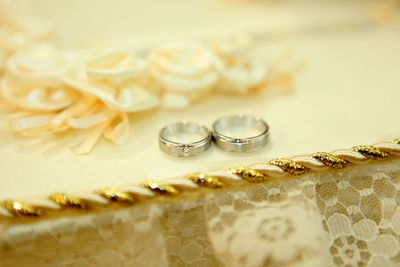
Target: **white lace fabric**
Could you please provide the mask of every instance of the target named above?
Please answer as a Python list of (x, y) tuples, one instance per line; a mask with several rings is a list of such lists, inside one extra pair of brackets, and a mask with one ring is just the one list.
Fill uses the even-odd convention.
[(290, 178), (253, 185), (238, 190), (228, 189), (208, 191), (195, 198), (179, 198), (148, 205), (139, 205), (102, 214), (87, 214), (58, 219), (45, 219), (34, 222), (0, 226), (0, 262), (5, 266), (201, 266), (396, 266), (400, 264), (400, 208), (400, 174), (399, 159), (382, 163), (350, 168), (346, 170), (314, 173), (297, 178)]

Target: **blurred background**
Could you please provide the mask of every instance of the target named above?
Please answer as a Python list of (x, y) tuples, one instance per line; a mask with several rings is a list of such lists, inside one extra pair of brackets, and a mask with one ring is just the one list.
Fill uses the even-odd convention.
[(197, 38), (223, 32), (245, 31), (257, 36), (289, 36), (304, 31), (316, 30), (321, 31), (344, 29), (350, 27), (367, 26), (371, 24), (384, 24), (392, 22), (398, 18), (399, 0), (356, 0), (352, 1), (336, 0), (282, 0), (205, 0), (176, 0), (164, 1), (154, 0), (140, 1), (118, 0), (110, 1), (100, 0), (38, 0), (34, 1), (24, 0), (19, 3), (30, 14), (47, 21), (54, 25), (57, 33), (56, 37), (60, 44), (69, 47), (85, 46), (97, 42), (131, 45), (175, 39)]

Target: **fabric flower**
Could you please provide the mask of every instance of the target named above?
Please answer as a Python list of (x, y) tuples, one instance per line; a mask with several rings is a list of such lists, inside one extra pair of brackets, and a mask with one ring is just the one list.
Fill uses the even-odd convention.
[(99, 139), (103, 136), (110, 141), (120, 144), (126, 143), (129, 139), (129, 121), (127, 112), (137, 111), (152, 108), (158, 104), (158, 98), (133, 81), (144, 72), (144, 62), (139, 60), (135, 61), (132, 55), (126, 52), (107, 49), (91, 51), (76, 55), (69, 60), (72, 56), (66, 56), (58, 50), (47, 44), (40, 44), (17, 53), (8, 60), (6, 66), (6, 72), (1, 82), (0, 90), (6, 103), (20, 110), (10, 124), (12, 130), (24, 136), (41, 136), (63, 132), (75, 132), (79, 136), (72, 145), (80, 145), (76, 154), (86, 154), (90, 152)]
[(163, 105), (172, 108), (182, 108), (188, 106), (191, 102), (215, 87), (218, 79), (218, 76), (214, 69), (213, 62), (213, 57), (210, 51), (200, 42), (190, 41), (180, 42), (168, 43), (157, 48), (151, 53), (149, 61), (150, 72), (155, 80), (164, 91)]
[(251, 44), (251, 39), (248, 35), (242, 34), (237, 34), (229, 36), (217, 38), (211, 42), (211, 45), (215, 54), (215, 65), (219, 75), (220, 75), (218, 86), (220, 90), (228, 92), (241, 93), (246, 93), (251, 89), (260, 85), (265, 82), (267, 73), (267, 68), (265, 63), (259, 60), (254, 59), (248, 55), (249, 47)]
[(229, 56), (238, 57), (244, 59), (249, 57), (249, 51), (251, 50), (252, 40), (251, 36), (247, 34), (243, 33), (236, 33), (234, 34), (222, 35), (211, 40), (210, 43), (212, 48), (215, 53), (222, 56), (226, 56), (231, 57)]
[(7, 102), (24, 109), (36, 111), (53, 111), (62, 109), (72, 104), (78, 95), (62, 85), (61, 78), (66, 59), (60, 51), (48, 44), (43, 43), (20, 51), (7, 60), (4, 77), (1, 82), (0, 91), (3, 97)]
[(157, 96), (134, 81), (146, 72), (146, 64), (144, 60), (134, 57), (133, 54), (123, 50), (109, 49), (92, 49), (83, 52), (77, 56), (67, 67), (63, 79), (66, 84), (82, 93), (90, 95), (99, 99), (112, 109), (127, 112), (133, 112), (145, 110), (153, 108), (157, 106), (159, 101)]

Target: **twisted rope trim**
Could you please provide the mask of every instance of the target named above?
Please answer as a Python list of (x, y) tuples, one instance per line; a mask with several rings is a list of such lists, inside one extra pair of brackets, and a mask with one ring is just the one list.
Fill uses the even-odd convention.
[(195, 190), (201, 187), (216, 189), (229, 185), (239, 185), (245, 183), (260, 183), (268, 181), (272, 177), (297, 176), (313, 171), (320, 171), (328, 169), (340, 169), (364, 163), (370, 161), (386, 160), (390, 158), (400, 156), (400, 139), (396, 139), (391, 142), (378, 143), (371, 146), (356, 146), (349, 149), (334, 151), (330, 153), (318, 152), (310, 155), (285, 159), (281, 158), (272, 160), (267, 163), (261, 163), (246, 167), (242, 166), (234, 167), (224, 171), (190, 174), (184, 177), (159, 181), (147, 181), (135, 186), (127, 186), (116, 188), (102, 188), (90, 193), (65, 194), (61, 193), (53, 194), (44, 199), (27, 201), (7, 200), (0, 202), (0, 216), (12, 218), (19, 217), (39, 217), (52, 212), (58, 212), (73, 209), (83, 211), (87, 211), (95, 207), (103, 207), (115, 203), (122, 205), (129, 206), (141, 201), (148, 201), (160, 195), (173, 196), (178, 195), (185, 191)]

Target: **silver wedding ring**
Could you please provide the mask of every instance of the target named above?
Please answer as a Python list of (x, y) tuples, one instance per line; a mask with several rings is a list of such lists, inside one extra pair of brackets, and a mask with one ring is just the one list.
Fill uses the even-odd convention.
[(161, 129), (159, 135), (159, 145), (161, 150), (167, 154), (173, 156), (180, 157), (195, 156), (200, 154), (207, 150), (210, 146), (211, 140), (211, 131), (206, 127), (200, 124), (190, 122), (182, 121), (184, 122), (179, 122), (168, 125)]
[(231, 115), (233, 116), (222, 117), (213, 124), (213, 131), (212, 135), (217, 146), (224, 151), (239, 152), (250, 152), (258, 150), (265, 146), (269, 132), (269, 125), (263, 120), (255, 116), (243, 115)]

